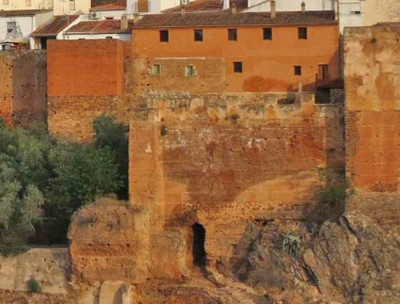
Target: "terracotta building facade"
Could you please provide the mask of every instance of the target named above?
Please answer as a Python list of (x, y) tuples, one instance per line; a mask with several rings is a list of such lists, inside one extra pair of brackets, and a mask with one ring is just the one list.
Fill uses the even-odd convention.
[[(338, 24), (333, 11), (307, 11), (303, 12), (250, 13), (208, 13), (149, 15), (140, 20), (133, 29), (132, 52), (137, 73), (141, 75), (136, 84), (137, 93), (152, 90), (168, 90), (173, 86), (192, 93), (215, 92), (282, 92), (303, 90), (309, 92), (314, 91), (319, 81), (329, 81), (339, 78), (338, 38), (339, 33)], [(213, 62), (209, 65), (204, 62)]]

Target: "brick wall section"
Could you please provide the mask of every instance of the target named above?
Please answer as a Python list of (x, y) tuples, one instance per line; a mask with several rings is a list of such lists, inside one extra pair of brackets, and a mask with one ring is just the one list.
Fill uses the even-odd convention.
[(10, 54), (5, 52), (1, 52), (0, 55), (0, 116), (3, 121), (9, 125), (13, 124), (12, 123), (12, 114), (13, 92), (12, 75), (13, 67), (12, 69), (13, 62), (13, 58)]
[(104, 113), (114, 114), (118, 117), (125, 116), (125, 109), (120, 107), (124, 88), (125, 70), (125, 57), (128, 53), (129, 44), (116, 40), (86, 40), (84, 41), (51, 41), (48, 46), (47, 54), (49, 68), (48, 73), (48, 92), (49, 96), (48, 111), (48, 124), (50, 133), (59, 137), (82, 141), (89, 141), (93, 136), (92, 123), (96, 117)]
[(47, 56), (49, 69), (48, 70), (48, 92), (49, 96), (89, 96), (118, 95), (122, 93), (124, 80), (124, 50), (127, 43), (117, 40), (104, 40), (50, 41), (48, 45)]
[(383, 192), (395, 192), (399, 191), (400, 163), (400, 133), (398, 129), (400, 122), (400, 88), (398, 84), (400, 80), (399, 75), (400, 47), (398, 42), (400, 33), (400, 27), (380, 26), (376, 27), (350, 28), (345, 31), (344, 45), (345, 53), (345, 82), (346, 92), (347, 172), (356, 189)]
[(27, 125), (35, 121), (45, 122), (47, 104), (46, 67), (46, 56), (44, 52), (40, 51), (23, 51), (19, 52), (0, 52), (0, 117), (9, 125)]
[(112, 114), (117, 117), (121, 117), (124, 111), (120, 96), (50, 96), (48, 104), (48, 125), (50, 133), (59, 138), (70, 139), (82, 142), (87, 142), (91, 140), (93, 136), (93, 128), (92, 126), (94, 119), (104, 113)]
[(334, 153), (343, 155), (343, 130), (341, 105), (315, 105), (313, 95), (304, 95), (297, 98), (294, 104), (278, 106), (278, 101), (284, 98), (284, 94), (254, 95), (239, 94), (233, 95), (174, 96), (168, 98), (155, 95), (143, 97), (135, 111), (135, 117), (130, 126), (130, 184), (131, 204), (149, 207), (151, 234), (155, 235), (167, 227), (180, 227), (189, 232), (195, 222), (203, 224), (207, 232), (206, 247), (210, 260), (229, 258), (249, 219), (260, 218), (303, 218), (314, 209), (316, 186), (321, 183), (318, 177), (318, 169), (329, 166)]

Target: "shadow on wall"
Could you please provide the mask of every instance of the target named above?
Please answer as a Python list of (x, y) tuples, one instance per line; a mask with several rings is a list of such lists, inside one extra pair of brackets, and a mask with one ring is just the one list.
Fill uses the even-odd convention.
[[(269, 118), (260, 120), (255, 117), (250, 119), (242, 118), (241, 115), (247, 115), (252, 111), (256, 113), (264, 111), (264, 104), (255, 103), (246, 107), (245, 112), (233, 114), (221, 120), (210, 118), (207, 113), (207, 109), (198, 109), (195, 120), (187, 122), (183, 125), (165, 121), (161, 130), (168, 130), (162, 134), (163, 156), (163, 166), (167, 180), (174, 181), (187, 185), (188, 197), (184, 205), (191, 206), (182, 212), (195, 212), (199, 210), (207, 210), (220, 209), (234, 202), (236, 197), (252, 186), (279, 178), (294, 176), (299, 173), (313, 171), (320, 166), (324, 166), (326, 159), (326, 153), (324, 144), (327, 131), (317, 116), (318, 108), (312, 102), (302, 107), (298, 104), (283, 106), (266, 106), (266, 114)], [(254, 196), (266, 194), (267, 189), (260, 189), (259, 193)], [(288, 114), (284, 111), (296, 109), (294, 114)], [(289, 180), (289, 185), (294, 182)]]

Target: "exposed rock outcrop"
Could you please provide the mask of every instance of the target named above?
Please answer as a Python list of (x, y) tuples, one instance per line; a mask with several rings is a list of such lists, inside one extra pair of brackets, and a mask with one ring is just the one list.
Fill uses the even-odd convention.
[[(342, 303), (397, 303), (400, 295), (400, 255), (399, 236), (396, 232), (386, 231), (378, 224), (367, 216), (354, 210), (345, 213), (336, 221), (327, 221), (322, 226), (317, 228), (306, 222), (283, 222), (275, 221), (252, 223), (248, 225), (247, 230), (237, 247), (236, 254), (233, 260), (233, 273), (241, 281), (251, 286), (259, 292), (264, 292), (273, 296), (278, 300), (285, 301), (289, 303), (335, 303), (331, 301)], [(294, 236), (301, 238), (301, 247), (297, 256), (291, 256), (281, 248), (282, 234), (289, 232)]]

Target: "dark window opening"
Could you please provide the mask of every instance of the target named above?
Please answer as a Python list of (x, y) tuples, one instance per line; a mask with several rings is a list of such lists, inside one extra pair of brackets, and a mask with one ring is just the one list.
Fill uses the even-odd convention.
[(193, 261), (194, 265), (199, 266), (206, 266), (207, 258), (205, 248), (205, 242), (206, 232), (205, 228), (201, 225), (197, 223), (192, 226), (193, 236)]
[(237, 41), (237, 29), (228, 29), (228, 40), (231, 41)]
[(242, 62), (234, 62), (234, 72), (237, 73), (242, 73), (243, 69), (243, 67)]
[(298, 39), (307, 39), (307, 28), (305, 27), (299, 27), (298, 30)]
[(169, 31), (167, 30), (160, 30), (160, 42), (168, 42), (169, 40)]
[(301, 66), (294, 66), (294, 73), (296, 76), (300, 76), (302, 72), (301, 70)]
[(329, 78), (329, 66), (325, 64), (322, 64), (318, 66), (318, 80), (328, 80)]
[(47, 49), (47, 42), (48, 38), (42, 38), (44, 37), (40, 38), (40, 48), (44, 50)]
[(203, 41), (203, 30), (201, 29), (195, 29), (194, 32), (194, 40), (197, 41), (201, 41), (199, 42)]
[(272, 40), (272, 28), (264, 28), (263, 31), (263, 36), (264, 40)]

